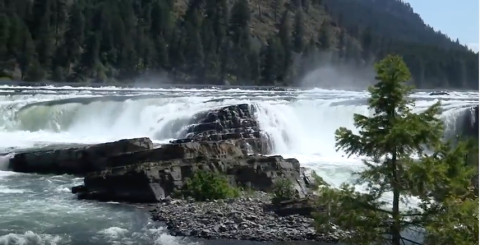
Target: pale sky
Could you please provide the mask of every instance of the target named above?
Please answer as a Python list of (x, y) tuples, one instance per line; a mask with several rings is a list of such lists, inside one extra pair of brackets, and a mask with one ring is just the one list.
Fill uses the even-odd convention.
[(457, 37), (461, 43), (467, 45), (475, 51), (479, 51), (479, 0), (403, 0), (406, 2), (410, 3), (415, 12), (419, 14), (425, 23), (440, 31), (455, 40)]

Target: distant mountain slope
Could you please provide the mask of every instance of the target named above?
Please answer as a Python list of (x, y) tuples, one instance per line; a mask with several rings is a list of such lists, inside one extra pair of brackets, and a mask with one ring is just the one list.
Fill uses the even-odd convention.
[(43, 80), (65, 82), (129, 82), (137, 78), (166, 76), (172, 83), (250, 85), (300, 85), (306, 75), (322, 66), (332, 67), (351, 77), (351, 81), (342, 82), (338, 77), (320, 72), (313, 80), (317, 86), (330, 86), (351, 85), (361, 88), (374, 80), (370, 71), (374, 62), (390, 53), (399, 54), (403, 56), (413, 75), (412, 82), (420, 88), (478, 88), (478, 56), (424, 24), (421, 18), (408, 5), (396, 0), (14, 0), (0, 0), (0, 77), (15, 80), (36, 81)]
[(435, 31), (432, 27), (427, 25), (417, 13), (416, 14), (410, 5), (400, 0), (324, 0), (330, 14), (343, 25), (352, 32), (360, 26), (369, 27), (373, 30), (375, 34), (397, 40), (422, 44), (433, 45), (437, 45), (444, 48), (452, 48), (466, 50), (466, 48), (458, 43), (453, 41), (448, 37), (440, 32)]
[[(458, 40), (454, 41), (444, 34), (436, 31), (431, 27), (425, 24), (421, 17), (415, 12), (409, 4), (399, 0), (324, 0), (324, 5), (332, 19), (336, 21), (352, 35), (358, 38), (362, 43), (363, 49), (370, 49), (378, 58), (388, 53), (396, 53), (402, 55), (410, 68), (417, 86), (426, 88), (445, 87), (478, 89), (478, 75), (479, 69), (478, 54), (471, 51), (465, 46), (460, 44)], [(365, 37), (365, 32), (371, 36)]]

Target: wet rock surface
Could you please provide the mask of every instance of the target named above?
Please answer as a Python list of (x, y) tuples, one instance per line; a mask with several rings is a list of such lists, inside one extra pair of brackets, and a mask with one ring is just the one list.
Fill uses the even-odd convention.
[(170, 142), (173, 143), (179, 143), (205, 141), (237, 140), (242, 150), (251, 154), (268, 154), (272, 147), (268, 139), (267, 135), (261, 132), (258, 121), (255, 116), (255, 106), (248, 104), (237, 104), (223, 107), (195, 114), (190, 122), (191, 125), (184, 129), (183, 138)]
[(152, 141), (148, 138), (134, 138), (132, 139), (125, 139), (113, 142), (97, 144), (66, 147), (56, 147), (49, 149), (17, 153), (9, 162), (9, 168), (16, 172), (51, 174), (69, 174), (84, 175), (90, 172), (103, 170), (106, 168), (105, 159), (116, 155), (120, 155), (138, 151), (149, 150), (154, 148)]
[[(137, 202), (157, 202), (181, 189), (186, 179), (192, 177), (197, 170), (206, 170), (219, 173), (228, 177), (232, 186), (247, 187), (255, 190), (268, 192), (272, 190), (275, 182), (279, 179), (288, 179), (293, 185), (300, 197), (306, 196), (309, 192), (308, 188), (312, 181), (306, 170), (300, 167), (300, 163), (295, 159), (285, 159), (280, 156), (243, 156), (233, 157), (226, 154), (221, 155), (217, 157), (208, 157), (182, 158), (163, 161), (148, 162), (120, 167), (110, 168), (104, 171), (90, 173), (85, 177), (83, 186), (75, 187), (72, 191), (81, 199), (108, 201)], [(216, 142), (217, 146), (215, 149), (227, 149), (231, 151), (238, 150), (232, 142)]]
[(178, 143), (164, 144), (160, 147), (155, 149), (140, 151), (119, 155), (109, 157), (104, 159), (105, 163), (102, 163), (110, 168), (147, 163), (166, 161), (177, 159), (215, 158), (232, 158), (245, 156), (244, 152), (238, 146), (239, 142), (235, 141), (204, 141), (202, 142), (192, 142)]
[(226, 200), (220, 200), (208, 202), (196, 202), (189, 200), (172, 199), (168, 198), (150, 208), (153, 219), (157, 221), (163, 221), (172, 235), (179, 236), (191, 236), (209, 239), (226, 239), (260, 241), (308, 241), (335, 242), (337, 241), (334, 235), (323, 235), (316, 233), (313, 224), (313, 219), (307, 214), (299, 214), (293, 210), (287, 215), (279, 215), (275, 212), (278, 211), (270, 202), (270, 195), (262, 192), (256, 192), (252, 193), (244, 193), (242, 198)]
[(462, 132), (463, 135), (468, 137), (472, 137), (478, 139), (479, 135), (479, 107), (478, 105), (476, 106), (468, 109), (461, 119), (462, 119), (464, 125), (460, 125), (463, 131)]

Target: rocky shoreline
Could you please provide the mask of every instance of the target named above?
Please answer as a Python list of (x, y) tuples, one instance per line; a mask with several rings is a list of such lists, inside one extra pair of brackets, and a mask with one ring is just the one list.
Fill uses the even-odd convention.
[[(240, 198), (205, 202), (196, 202), (191, 200), (167, 198), (149, 209), (154, 221), (160, 221), (165, 223), (172, 236), (188, 236), (209, 239), (218, 239), (279, 242), (294, 241), (314, 241), (326, 243), (333, 243), (338, 242), (334, 234), (322, 235), (315, 231), (313, 219), (308, 215), (303, 215), (297, 211), (307, 210), (312, 206), (299, 206), (296, 212), (282, 215), (282, 206), (271, 205), (271, 195), (263, 192), (244, 192)], [(301, 202), (295, 201), (295, 205), (285, 208), (290, 211)]]

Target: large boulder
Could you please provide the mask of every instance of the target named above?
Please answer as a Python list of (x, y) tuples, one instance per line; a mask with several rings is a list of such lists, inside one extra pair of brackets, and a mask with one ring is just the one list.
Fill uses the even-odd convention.
[(187, 142), (233, 140), (237, 140), (241, 139), (245, 145), (244, 149), (250, 153), (267, 154), (271, 152), (271, 143), (268, 139), (267, 135), (260, 130), (258, 121), (255, 115), (255, 107), (249, 104), (238, 104), (223, 107), (198, 113), (193, 116), (189, 124), (182, 132), (183, 138), (170, 142), (173, 143), (182, 143)]
[(194, 172), (200, 169), (222, 173), (229, 177), (233, 185), (248, 187), (258, 191), (271, 192), (275, 182), (280, 178), (286, 178), (293, 182), (300, 197), (305, 196), (307, 192), (306, 184), (304, 178), (301, 174), (300, 163), (295, 159), (285, 159), (280, 156), (243, 156), (245, 157), (213, 158), (200, 157), (188, 159), (177, 159), (165, 161), (148, 162), (111, 168), (103, 171), (88, 174), (84, 181), (84, 185), (73, 188), (72, 192), (78, 194), (79, 199), (93, 199), (103, 201), (117, 201), (141, 203), (152, 202), (157, 202), (170, 195), (176, 190), (181, 189), (186, 179), (193, 176)]
[(69, 174), (84, 175), (89, 172), (104, 170), (105, 168), (104, 159), (114, 156), (144, 150), (150, 150), (154, 148), (152, 141), (148, 138), (136, 138), (132, 139), (125, 139), (113, 142), (91, 145), (74, 146), (63, 148), (58, 147), (51, 149), (47, 149), (18, 153), (9, 161), (9, 169), (16, 172), (53, 174)]
[(304, 198), (292, 199), (270, 204), (265, 206), (265, 211), (272, 211), (280, 216), (285, 216), (296, 215), (296, 214), (312, 218), (313, 213), (318, 212), (323, 210), (316, 204), (316, 196), (311, 195)]

